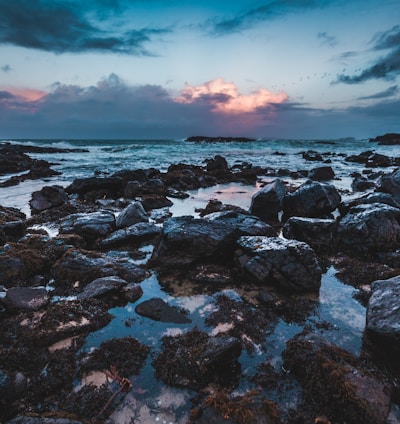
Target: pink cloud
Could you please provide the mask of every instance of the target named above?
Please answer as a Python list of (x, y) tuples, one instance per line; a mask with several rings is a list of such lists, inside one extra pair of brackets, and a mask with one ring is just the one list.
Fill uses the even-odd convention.
[(186, 83), (181, 95), (175, 98), (175, 102), (186, 104), (196, 103), (204, 101), (210, 103), (213, 111), (225, 114), (235, 114), (252, 113), (261, 108), (265, 108), (273, 104), (277, 104), (282, 103), (288, 100), (288, 95), (284, 92), (276, 93), (272, 93), (265, 89), (261, 88), (247, 95), (240, 94), (235, 84), (227, 82), (222, 78), (218, 78), (197, 86), (192, 86)]

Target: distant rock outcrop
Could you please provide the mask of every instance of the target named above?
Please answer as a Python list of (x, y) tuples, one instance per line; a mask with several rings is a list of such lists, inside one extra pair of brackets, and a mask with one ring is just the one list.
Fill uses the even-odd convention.
[(400, 145), (400, 134), (394, 133), (387, 133), (387, 134), (379, 136), (375, 137), (377, 138), (372, 138), (368, 141), (372, 142), (376, 142), (381, 145)]

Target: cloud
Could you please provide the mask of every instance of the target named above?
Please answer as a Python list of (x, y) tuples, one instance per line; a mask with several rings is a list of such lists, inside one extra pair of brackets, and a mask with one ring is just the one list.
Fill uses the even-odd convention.
[(199, 102), (205, 102), (211, 105), (211, 109), (215, 112), (230, 114), (234, 114), (253, 113), (260, 109), (264, 109), (274, 104), (284, 102), (288, 100), (287, 94), (283, 92), (275, 94), (270, 92), (263, 88), (261, 88), (248, 95), (239, 94), (236, 85), (232, 83), (225, 82), (223, 78), (218, 78), (198, 86), (192, 86), (187, 83), (180, 96), (175, 99), (177, 102), (189, 104)]
[(356, 84), (373, 79), (377, 79), (394, 80), (400, 73), (400, 27), (398, 25), (385, 32), (379, 33), (375, 35), (372, 41), (374, 44), (372, 51), (392, 50), (384, 56), (376, 60), (375, 64), (363, 70), (360, 74), (351, 76), (343, 74), (338, 76), (337, 80), (334, 82), (339, 82), (349, 84)]
[(43, 0), (0, 0), (0, 14), (1, 18), (0, 31), (0, 43), (7, 44), (59, 53), (69, 52), (76, 53), (86, 51), (112, 52), (139, 55), (151, 55), (150, 51), (145, 47), (154, 37), (162, 35), (171, 30), (161, 28), (152, 28), (132, 29), (124, 31), (115, 25), (113, 31), (101, 28), (101, 20), (92, 18), (105, 13), (112, 14), (121, 7), (119, 2), (102, 0), (76, 3), (66, 0), (56, 2)]
[(260, 6), (250, 9), (244, 11), (231, 18), (208, 21), (205, 25), (213, 35), (223, 35), (241, 31), (250, 28), (255, 24), (259, 22), (271, 20), (293, 12), (323, 7), (332, 2), (329, 0), (288, 0), (284, 1), (276, 0), (269, 0), (271, 1), (266, 1)]
[(368, 96), (359, 97), (358, 100), (362, 100), (377, 99), (392, 97), (396, 95), (400, 92), (398, 85), (394, 85), (385, 90), (381, 92), (376, 93), (372, 95)]
[[(386, 132), (400, 132), (398, 114), (400, 102), (384, 100), (373, 105), (341, 110), (327, 110), (311, 108), (306, 104), (292, 102), (288, 99), (278, 103), (273, 95), (262, 97), (263, 89), (247, 95), (240, 94), (235, 84), (218, 79), (199, 86), (186, 86), (178, 98), (162, 86), (154, 85), (133, 86), (126, 84), (117, 74), (112, 74), (91, 86), (67, 85), (59, 82), (54, 84), (51, 91), (47, 93), (38, 92), (25, 90), (13, 91), (6, 89), (0, 92), (0, 138), (105, 138), (116, 139), (181, 138), (196, 134), (215, 136), (244, 136), (278, 138), (334, 138), (352, 135), (364, 137)], [(246, 108), (240, 112), (236, 106), (245, 104)], [(241, 100), (251, 98), (251, 103)], [(222, 108), (225, 104), (230, 105), (227, 109)]]
[(322, 44), (325, 45), (333, 46), (337, 45), (337, 41), (336, 37), (333, 36), (328, 34), (327, 32), (320, 32), (317, 34), (317, 38), (320, 39)]
[(10, 72), (12, 69), (10, 65), (6, 64), (7, 65), (3, 65), (1, 68), (2, 71), (6, 73)]

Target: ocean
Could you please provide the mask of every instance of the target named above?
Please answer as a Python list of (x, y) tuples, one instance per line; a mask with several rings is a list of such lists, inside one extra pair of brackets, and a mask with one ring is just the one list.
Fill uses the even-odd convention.
[[(333, 140), (258, 140), (250, 142), (208, 143), (197, 143), (174, 139), (162, 140), (2, 140), (5, 142), (45, 147), (72, 148), (88, 149), (86, 153), (70, 153), (30, 154), (33, 158), (43, 159), (53, 164), (52, 168), (62, 174), (47, 180), (27, 181), (17, 186), (0, 189), (0, 205), (18, 208), (30, 215), (28, 204), (31, 193), (45, 185), (56, 184), (66, 187), (76, 178), (83, 178), (95, 175), (109, 175), (115, 172), (127, 169), (143, 169), (153, 167), (165, 172), (171, 164), (184, 163), (204, 166), (204, 161), (217, 155), (225, 157), (229, 166), (246, 162), (254, 166), (269, 167), (275, 169), (303, 170), (322, 165), (318, 162), (310, 162), (303, 159), (301, 152), (312, 150), (324, 154), (324, 158), (330, 161), (329, 165), (335, 170), (336, 178), (335, 185), (344, 191), (349, 190), (352, 179), (348, 176), (354, 172), (362, 172), (363, 165), (343, 161), (343, 155), (355, 155), (368, 150), (389, 156), (398, 156), (399, 146), (385, 146), (372, 143), (365, 139), (344, 138)], [(230, 190), (219, 195), (211, 190), (200, 190), (192, 195), (219, 197), (221, 201), (239, 202), (240, 206), (248, 203), (249, 195), (242, 192), (240, 196)], [(248, 186), (247, 190), (252, 195), (255, 189)], [(0, 182), (9, 178), (9, 176), (0, 176)]]
[[(348, 138), (337, 140), (258, 140), (250, 142), (208, 143), (194, 143), (183, 140), (2, 140), (6, 142), (46, 147), (83, 148), (88, 152), (33, 154), (29, 156), (48, 161), (61, 175), (41, 180), (23, 182), (17, 186), (0, 188), (0, 205), (18, 208), (30, 216), (29, 203), (32, 192), (46, 185), (68, 185), (76, 178), (111, 175), (115, 172), (127, 169), (155, 168), (165, 172), (171, 164), (183, 163), (201, 165), (208, 159), (218, 155), (225, 157), (229, 166), (246, 163), (266, 168), (296, 171), (327, 165), (334, 169), (335, 178), (332, 182), (339, 190), (343, 199), (361, 195), (351, 191), (352, 174), (366, 170), (364, 165), (343, 160), (349, 155), (356, 155), (369, 150), (391, 157), (399, 156), (399, 146), (381, 146), (368, 141)], [(254, 344), (253, 354), (243, 350), (240, 360), (243, 377), (234, 394), (243, 394), (253, 387), (249, 380), (259, 364), (269, 362), (277, 372), (282, 372), (282, 353), (287, 341), (307, 327), (319, 332), (322, 327), (325, 337), (337, 345), (357, 355), (361, 351), (363, 333), (365, 326), (365, 308), (354, 297), (358, 290), (336, 279), (336, 270), (332, 266), (324, 271), (319, 295), (315, 302), (315, 307), (305, 322), (286, 322), (283, 318), (272, 327), (262, 345)], [(215, 308), (216, 294), (193, 294), (174, 297), (165, 292), (160, 285), (155, 272), (140, 284), (145, 294), (135, 303), (109, 310), (114, 317), (110, 324), (88, 336), (81, 350), (88, 352), (110, 338), (132, 336), (151, 348), (153, 353), (159, 351), (161, 338), (166, 335), (177, 335), (187, 330), (187, 325), (177, 325), (158, 322), (141, 317), (134, 312), (136, 304), (153, 297), (160, 297), (170, 304), (188, 310), (193, 321), (189, 329), (196, 327), (208, 332), (214, 331), (205, 324), (205, 320)], [(130, 423), (131, 417), (136, 416), (134, 423), (186, 423), (194, 393), (188, 390), (170, 387), (157, 380), (149, 357), (140, 374), (132, 379), (134, 390), (117, 408), (107, 423)], [(197, 207), (204, 207), (211, 198), (246, 208), (250, 206), (251, 198), (263, 183), (276, 177), (261, 176), (260, 181), (253, 185), (228, 184), (190, 191), (188, 199), (171, 199), (174, 205), (169, 209), (174, 216), (190, 214), (195, 216)], [(267, 395), (284, 409), (295, 407), (300, 401), (298, 388), (294, 386), (281, 391), (272, 389)], [(223, 287), (219, 293), (241, 302), (240, 289)], [(301, 152), (313, 151), (322, 154), (325, 163), (305, 160)], [(281, 177), (295, 185), (301, 184), (305, 179), (292, 179), (288, 176)], [(146, 246), (141, 249), (149, 256), (153, 247)], [(391, 168), (373, 168), (374, 171), (390, 172)], [(10, 176), (1, 176), (0, 181), (5, 180)], [(121, 254), (117, 251), (111, 255)]]

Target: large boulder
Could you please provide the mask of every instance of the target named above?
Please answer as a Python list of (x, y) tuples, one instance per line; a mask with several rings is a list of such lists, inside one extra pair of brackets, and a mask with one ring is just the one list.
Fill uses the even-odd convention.
[(62, 234), (71, 233), (78, 234), (84, 238), (90, 240), (96, 239), (100, 237), (104, 237), (111, 233), (115, 228), (115, 217), (112, 212), (104, 211), (96, 211), (98, 212), (73, 214), (62, 219), (59, 232)]
[(336, 209), (339, 205), (341, 201), (341, 197), (334, 185), (330, 184), (311, 181), (309, 180), (303, 184), (295, 191), (286, 195), (283, 200), (283, 209), (285, 217), (295, 216), (310, 217), (323, 217)]
[(400, 275), (386, 280), (377, 280), (371, 284), (371, 289), (372, 293), (368, 303), (367, 310), (366, 325), (369, 333), (380, 342), (386, 342), (391, 350), (395, 349), (400, 352)]
[(385, 175), (381, 177), (380, 181), (378, 181), (378, 185), (377, 189), (378, 191), (388, 193), (392, 195), (396, 198), (396, 200), (400, 202), (400, 168), (390, 173), (392, 174)]
[(301, 333), (289, 341), (283, 355), (285, 367), (301, 381), (306, 402), (315, 404), (319, 413), (326, 415), (332, 422), (343, 423), (386, 424), (386, 419), (390, 410), (390, 387), (378, 373), (373, 373), (363, 369), (358, 358), (326, 341), (321, 336), (311, 333)]
[(8, 309), (14, 310), (18, 310), (34, 311), (42, 308), (46, 306), (49, 302), (50, 298), (46, 289), (42, 288), (18, 287), (12, 287), (7, 290), (6, 295), (4, 299), (4, 303)]
[(124, 209), (121, 212), (118, 216), (116, 220), (116, 228), (124, 228), (136, 224), (140, 222), (148, 222), (149, 219), (147, 214), (143, 207), (142, 202), (137, 201), (130, 204)]
[(19, 210), (15, 208), (4, 207), (0, 205), (0, 246), (9, 241), (17, 241), (21, 237), (22, 237), (26, 229), (25, 221), (26, 217), (24, 213)]
[(160, 298), (152, 298), (142, 302), (136, 306), (135, 311), (139, 315), (147, 317), (156, 321), (181, 324), (191, 323), (192, 321), (176, 308), (171, 306)]
[(217, 212), (206, 216), (206, 219), (216, 222), (220, 222), (230, 226), (237, 232), (237, 236), (248, 235), (256, 235), (275, 236), (276, 232), (274, 228), (270, 225), (255, 216), (240, 212), (234, 211), (226, 211), (222, 212)]
[(276, 237), (250, 236), (243, 236), (238, 241), (239, 248), (236, 254), (237, 261), (244, 274), (254, 281), (260, 284), (271, 284), (284, 291), (301, 293), (318, 291), (321, 283), (321, 271), (314, 252), (306, 243), (294, 240), (288, 240)]
[(54, 207), (60, 206), (66, 203), (68, 199), (68, 195), (64, 188), (55, 184), (54, 186), (47, 186), (43, 187), (40, 191), (36, 191), (32, 193), (32, 197), (29, 203), (31, 210), (32, 214), (37, 214), (44, 210), (50, 209)]
[(262, 189), (253, 195), (249, 211), (252, 214), (267, 222), (270, 221), (276, 222), (278, 218), (278, 214), (282, 209), (282, 205), (286, 190), (284, 185), (280, 179), (276, 179), (270, 183), (266, 184)]
[(122, 195), (122, 189), (123, 179), (120, 177), (114, 177), (100, 178), (102, 177), (94, 177), (75, 179), (72, 184), (67, 187), (66, 190), (68, 194), (78, 194), (82, 198), (89, 200), (94, 200), (106, 196), (106, 197), (117, 198)]
[(139, 244), (146, 241), (151, 240), (161, 234), (161, 228), (155, 224), (146, 222), (140, 222), (131, 226), (116, 231), (112, 233), (107, 237), (99, 242), (99, 246), (105, 248), (113, 246), (119, 246), (127, 244)]
[(78, 296), (78, 299), (94, 298), (98, 298), (111, 293), (118, 292), (122, 291), (123, 288), (128, 285), (127, 281), (117, 276), (108, 276), (104, 277), (98, 278), (89, 283), (84, 289)]
[(176, 337), (168, 336), (164, 337), (160, 354), (153, 361), (153, 365), (156, 371), (156, 376), (167, 384), (179, 387), (199, 389), (211, 383), (221, 383), (228, 378), (234, 381), (240, 373), (240, 365), (237, 360), (240, 355), (242, 350), (240, 340), (232, 337), (223, 336), (211, 337), (205, 333), (195, 330), (191, 331)]
[(151, 260), (151, 264), (167, 268), (183, 268), (188, 267), (202, 260), (223, 261), (232, 258), (235, 247), (236, 233), (235, 229), (230, 225), (206, 219), (196, 219), (191, 216), (183, 216), (181, 217), (174, 217), (166, 220), (164, 224), (161, 240), (154, 250)]
[(349, 211), (340, 221), (338, 227), (338, 232), (341, 244), (344, 249), (359, 252), (374, 252), (395, 250), (400, 244), (400, 209), (392, 207), (388, 205), (379, 203), (373, 203), (371, 204), (362, 204), (352, 207)]
[(291, 217), (285, 224), (283, 228), (283, 236), (288, 239), (293, 239), (305, 242), (312, 248), (317, 251), (334, 251), (338, 244), (337, 227), (337, 221), (333, 219), (310, 218), (300, 217)]
[(375, 192), (353, 199), (342, 202), (339, 207), (340, 214), (343, 216), (349, 211), (351, 207), (363, 204), (382, 203), (400, 209), (400, 199), (397, 201), (394, 196), (388, 193), (378, 192)]
[(308, 173), (308, 178), (315, 181), (324, 181), (333, 180), (335, 176), (334, 172), (331, 166), (320, 166), (322, 167), (318, 167), (311, 169)]

